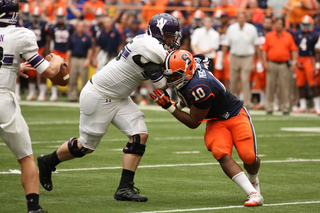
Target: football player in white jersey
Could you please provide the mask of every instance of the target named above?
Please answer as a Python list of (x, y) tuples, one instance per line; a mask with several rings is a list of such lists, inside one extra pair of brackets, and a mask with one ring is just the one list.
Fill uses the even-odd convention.
[(147, 202), (148, 198), (139, 194), (139, 190), (135, 191), (134, 183), (133, 183), (135, 172), (144, 153), (148, 136), (148, 131), (144, 119), (144, 115), (139, 109), (129, 96), (143, 81), (151, 79), (155, 87), (161, 89), (167, 89), (166, 80), (163, 75), (162, 68), (167, 52), (180, 48), (177, 41), (180, 36), (180, 26), (178, 20), (169, 14), (161, 13), (152, 17), (148, 26), (147, 34), (137, 36), (121, 50), (119, 54), (103, 68), (91, 78), (81, 92), (80, 97), (80, 127), (79, 125), (80, 138), (72, 138), (64, 143), (59, 149), (48, 155), (39, 155), (38, 162), (41, 184), (46, 190), (51, 191), (53, 187), (51, 177), (52, 172), (60, 162), (81, 157), (94, 151), (100, 143), (101, 139), (107, 132), (108, 126), (112, 124), (125, 134), (129, 140), (124, 149), (122, 174), (119, 186), (114, 195), (115, 200), (143, 202)]
[(31, 31), (25, 28), (16, 26), (17, 18), (19, 10), (19, 6), (16, 0), (0, 0), (0, 110), (0, 136), (18, 160), (21, 167), (21, 177), (22, 185), (25, 191), (28, 209), (28, 213), (42, 213), (44, 212), (39, 204), (39, 180), (38, 171), (34, 159), (28, 127), (22, 115), (15, 93), (15, 87), (17, 74), (26, 77), (22, 72), (29, 67), (24, 64), (19, 69), (21, 57), (26, 59), (31, 66), (33, 66), (38, 73), (45, 77), (54, 77), (59, 71), (61, 65), (65, 63), (63, 59), (59, 56), (53, 55), (51, 62), (47, 61), (38, 54), (37, 40), (35, 34)]

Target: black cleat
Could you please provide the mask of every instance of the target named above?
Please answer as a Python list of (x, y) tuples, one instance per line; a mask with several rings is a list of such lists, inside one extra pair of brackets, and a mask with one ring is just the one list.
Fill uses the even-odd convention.
[(134, 185), (134, 183), (132, 182), (130, 182), (128, 187), (123, 188), (119, 189), (115, 192), (114, 197), (116, 200), (123, 201), (130, 201), (141, 202), (145, 202), (149, 199), (146, 196), (140, 195), (140, 190), (132, 185)]
[(41, 185), (48, 191), (51, 191), (53, 188), (52, 179), (51, 181), (51, 176), (52, 172), (56, 170), (56, 169), (54, 166), (53, 168), (47, 165), (46, 166), (45, 155), (41, 155), (37, 158), (39, 170), (39, 177)]
[(28, 213), (48, 213), (48, 211), (43, 211), (41, 207), (39, 208), (41, 209), (36, 210), (28, 211)]

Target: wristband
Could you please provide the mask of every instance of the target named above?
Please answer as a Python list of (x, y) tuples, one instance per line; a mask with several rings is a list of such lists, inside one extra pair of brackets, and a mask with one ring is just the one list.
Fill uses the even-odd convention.
[(168, 111), (172, 114), (174, 112), (176, 108), (174, 105), (172, 105), (166, 109)]
[(318, 62), (316, 62), (315, 65), (315, 69), (318, 69), (316, 70), (320, 69), (320, 63)]
[(175, 106), (177, 109), (182, 110), (183, 108), (180, 103), (179, 101)]

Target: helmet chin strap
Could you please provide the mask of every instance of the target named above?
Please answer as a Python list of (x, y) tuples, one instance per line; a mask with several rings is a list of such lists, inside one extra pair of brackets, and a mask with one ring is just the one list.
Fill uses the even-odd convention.
[(6, 13), (2, 13), (0, 16), (1, 19), (4, 15), (5, 16)]

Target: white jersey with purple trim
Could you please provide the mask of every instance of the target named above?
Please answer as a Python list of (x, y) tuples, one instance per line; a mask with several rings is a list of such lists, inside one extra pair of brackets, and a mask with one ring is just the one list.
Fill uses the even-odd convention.
[[(162, 44), (160, 44), (158, 40), (146, 34), (142, 34), (137, 36), (121, 50), (118, 56), (111, 61), (92, 77), (93, 84), (98, 91), (107, 97), (113, 99), (126, 98), (144, 81), (149, 79), (145, 73), (145, 69), (140, 65), (150, 62), (158, 64), (163, 64), (167, 54)], [(166, 79), (160, 69), (159, 71), (152, 75), (150, 78), (156, 87), (160, 88), (166, 85)], [(136, 63), (133, 57), (138, 55), (141, 55), (140, 62)]]
[(20, 66), (20, 62), (22, 58), (25, 58), (40, 74), (48, 67), (49, 63), (42, 58), (38, 53), (37, 39), (34, 33), (30, 30), (22, 27), (18, 27), (14, 25), (10, 25), (5, 27), (0, 27), (0, 89), (6, 89), (15, 92), (15, 87), (17, 75), (16, 74)]

